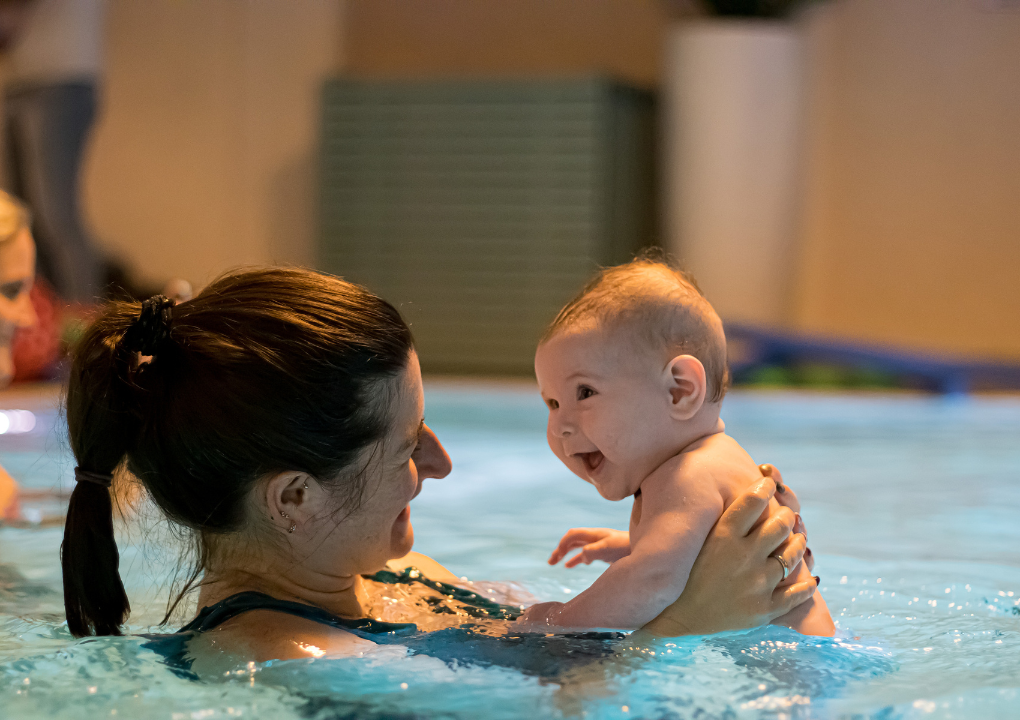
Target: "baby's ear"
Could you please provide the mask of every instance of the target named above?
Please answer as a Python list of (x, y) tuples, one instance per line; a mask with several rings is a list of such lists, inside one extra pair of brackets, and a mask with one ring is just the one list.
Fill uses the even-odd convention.
[(703, 365), (700, 360), (690, 355), (681, 355), (674, 358), (667, 366), (665, 371), (670, 399), (670, 414), (675, 420), (685, 421), (693, 418), (705, 402), (707, 387), (706, 373)]

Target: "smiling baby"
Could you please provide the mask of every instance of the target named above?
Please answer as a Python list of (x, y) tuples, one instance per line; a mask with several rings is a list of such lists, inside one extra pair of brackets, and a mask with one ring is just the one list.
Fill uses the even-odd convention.
[[(574, 473), (591, 484), (609, 501), (634, 497), (629, 533), (606, 529), (573, 529), (564, 536), (549, 562), (556, 563), (572, 548), (584, 548), (567, 566), (598, 559), (612, 564), (589, 588), (568, 602), (532, 606), (524, 619), (559, 627), (638, 628), (654, 618), (680, 595), (704, 541), (726, 507), (762, 475), (751, 457), (725, 432), (719, 409), (728, 384), (726, 343), (720, 319), (689, 276), (659, 262), (643, 259), (604, 270), (560, 312), (542, 339), (536, 353), (535, 368), (542, 396), (549, 410), (547, 438), (552, 451)], [(810, 600), (774, 622), (807, 634), (831, 636), (835, 629), (823, 599), (817, 591)], [(789, 570), (783, 585), (810, 579), (810, 571), (801, 563)], [(769, 512), (779, 509), (773, 498)]]

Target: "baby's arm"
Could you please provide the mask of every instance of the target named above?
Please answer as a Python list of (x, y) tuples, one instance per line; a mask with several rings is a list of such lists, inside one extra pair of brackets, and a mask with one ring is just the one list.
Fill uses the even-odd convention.
[(652, 477), (642, 484), (642, 518), (631, 538), (632, 545), (630, 554), (614, 562), (589, 588), (567, 603), (543, 603), (530, 607), (521, 621), (561, 627), (637, 628), (652, 620), (681, 594), (696, 558), (709, 532), (723, 511), (723, 500), (711, 478), (686, 478), (681, 482), (675, 469), (671, 477)]

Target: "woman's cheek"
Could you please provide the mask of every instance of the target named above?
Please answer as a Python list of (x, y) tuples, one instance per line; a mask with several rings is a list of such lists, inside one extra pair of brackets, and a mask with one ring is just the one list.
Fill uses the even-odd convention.
[(417, 468), (413, 459), (408, 462), (407, 477), (407, 481), (410, 492), (410, 497), (413, 498), (417, 491), (419, 483), (419, 478)]

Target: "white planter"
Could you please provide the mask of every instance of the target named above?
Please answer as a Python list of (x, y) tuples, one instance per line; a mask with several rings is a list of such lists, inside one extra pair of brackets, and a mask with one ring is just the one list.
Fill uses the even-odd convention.
[(802, 42), (795, 25), (783, 22), (712, 20), (681, 24), (671, 31), (666, 42), (663, 96), (665, 240), (668, 250), (696, 277), (703, 291), (724, 319), (763, 324), (781, 324), (789, 317), (795, 229), (797, 221), (802, 110)]

